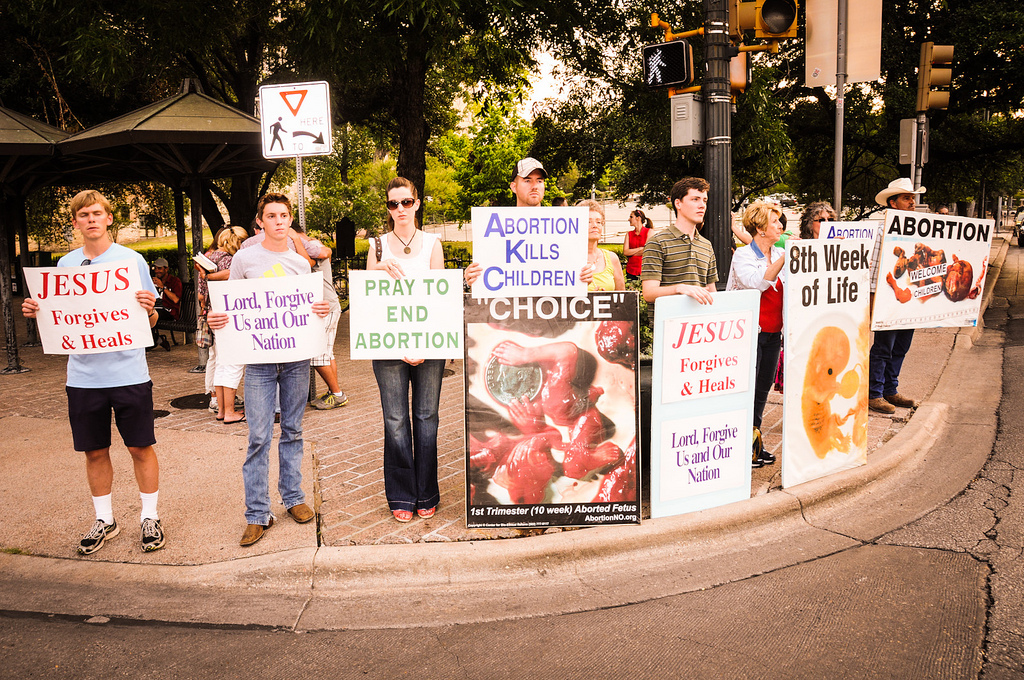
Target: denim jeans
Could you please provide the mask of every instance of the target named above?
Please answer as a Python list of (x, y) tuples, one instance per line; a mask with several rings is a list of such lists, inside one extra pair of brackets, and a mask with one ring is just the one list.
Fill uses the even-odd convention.
[(869, 397), (873, 398), (891, 396), (898, 393), (898, 380), (904, 359), (912, 344), (914, 329), (909, 329), (876, 331), (869, 355), (869, 370), (870, 374)]
[[(414, 367), (401, 360), (374, 360), (373, 368), (380, 392), (385, 429), (384, 456), (385, 493), (390, 510), (411, 510), (436, 507), (439, 501), (437, 449), (438, 414), (441, 386), (445, 360), (426, 360)], [(410, 417), (410, 385), (412, 397), (411, 422)]]
[(759, 332), (757, 340), (757, 356), (756, 361), (753, 412), (753, 426), (760, 428), (764, 408), (776, 374), (782, 341), (782, 332)]
[(275, 415), (275, 400), (279, 388), (281, 400), (281, 433), (278, 450), (279, 458), (279, 480), (278, 489), (285, 507), (290, 508), (306, 501), (301, 486), (301, 465), (303, 453), (302, 420), (309, 383), (309, 360), (295, 362), (275, 364), (249, 364), (245, 368), (246, 401), (245, 408), (249, 431), (249, 445), (243, 468), (247, 523), (266, 525), (271, 515), (269, 487), (269, 459)]

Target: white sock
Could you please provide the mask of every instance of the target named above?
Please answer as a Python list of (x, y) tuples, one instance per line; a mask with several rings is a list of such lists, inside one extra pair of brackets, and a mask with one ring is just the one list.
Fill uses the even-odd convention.
[(334, 396), (339, 397), (343, 396), (344, 392), (342, 391), (338, 391), (340, 392), (333, 392)]
[(159, 519), (157, 511), (157, 503), (159, 491), (151, 493), (140, 493), (140, 497), (142, 505), (141, 517), (140, 522), (146, 519)]
[(108, 494), (103, 496), (92, 496), (96, 518), (107, 524), (112, 524), (114, 520), (112, 509), (112, 494)]

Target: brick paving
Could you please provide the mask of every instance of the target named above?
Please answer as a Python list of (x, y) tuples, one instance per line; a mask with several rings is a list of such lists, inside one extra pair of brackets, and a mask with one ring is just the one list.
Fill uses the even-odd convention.
[[(438, 447), (441, 500), (438, 512), (430, 521), (416, 518), (406, 525), (394, 522), (384, 498), (382, 465), (383, 425), (379, 396), (369, 361), (348, 362), (348, 314), (343, 314), (335, 349), (341, 386), (349, 396), (348, 406), (331, 411), (306, 410), (304, 434), (314, 461), (314, 495), (319, 517), (319, 542), (331, 546), (438, 541), (457, 541), (515, 537), (538, 534), (538, 529), (467, 529), (464, 519), (463, 376), (462, 361), (450, 362), (451, 374), (443, 379)], [(195, 346), (177, 345), (168, 352), (158, 349), (147, 354), (154, 385), (154, 408), (170, 412), (157, 423), (162, 428), (225, 434), (226, 429), (207, 409), (181, 409), (171, 406), (172, 399), (204, 392), (204, 375), (187, 372), (197, 363)], [(0, 417), (18, 415), (59, 420), (67, 419), (64, 388), (65, 360), (62, 356), (43, 355), (40, 348), (20, 347), (21, 362), (32, 370), (24, 374), (0, 376)], [(869, 421), (869, 454), (894, 435), (906, 421), (906, 410), (892, 417), (871, 414)], [(781, 443), (781, 395), (772, 392), (764, 416), (764, 432), (768, 449), (777, 453)], [(781, 464), (752, 471), (752, 496), (779, 490), (781, 482)], [(26, 339), (25, 324), (18, 314), (18, 342)], [(247, 437), (247, 428), (242, 424), (229, 433), (240, 438)], [(911, 393), (918, 397), (930, 393), (932, 384)], [(908, 370), (915, 356), (914, 351), (908, 357)], [(318, 377), (318, 391), (325, 389)]]

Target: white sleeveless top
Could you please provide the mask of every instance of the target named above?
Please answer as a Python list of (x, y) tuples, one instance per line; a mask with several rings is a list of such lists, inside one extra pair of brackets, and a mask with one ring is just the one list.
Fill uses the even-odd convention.
[(439, 240), (437, 235), (419, 230), (419, 235), (422, 239), (421, 247), (418, 254), (410, 258), (398, 257), (390, 251), (389, 240), (385, 234), (379, 237), (382, 247), (381, 261), (388, 259), (396, 259), (401, 265), (403, 271), (406, 275), (431, 269), (431, 256), (435, 242)]

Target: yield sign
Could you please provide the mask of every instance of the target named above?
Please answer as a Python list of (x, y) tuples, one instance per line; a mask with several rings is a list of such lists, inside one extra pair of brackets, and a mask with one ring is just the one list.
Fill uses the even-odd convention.
[(279, 93), (285, 104), (291, 112), (293, 116), (297, 116), (308, 91), (304, 89), (300, 90), (283, 91)]
[(263, 157), (268, 158), (281, 158), (328, 154), (332, 152), (331, 118), (329, 85), (323, 81), (306, 82), (260, 86), (259, 107)]

